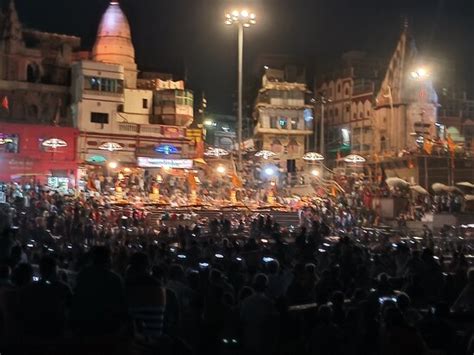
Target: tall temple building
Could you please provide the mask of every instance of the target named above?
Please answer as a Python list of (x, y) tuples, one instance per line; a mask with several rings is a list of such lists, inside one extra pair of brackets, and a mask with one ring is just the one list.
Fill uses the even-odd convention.
[(313, 128), (313, 107), (311, 103), (312, 96), (305, 82), (288, 82), (285, 70), (268, 68), (262, 78), (262, 86), (258, 94), (255, 105), (254, 116), (256, 123), (254, 134), (255, 145), (258, 150), (269, 150), (274, 152), (282, 170), (287, 173), (294, 174), (303, 167), (302, 155), (312, 146)]
[(396, 156), (400, 152), (404, 150), (416, 150), (424, 139), (433, 139), (438, 136), (437, 127), (437, 118), (438, 96), (434, 88), (429, 68), (417, 54), (417, 48), (406, 27), (401, 36), (395, 51), (388, 66), (385, 77), (375, 99), (375, 132), (374, 141), (376, 153), (392, 153)]
[[(150, 169), (166, 168), (189, 169), (193, 166), (193, 159), (200, 155), (203, 149), (202, 137), (188, 128), (193, 121), (193, 92), (184, 88), (184, 81), (172, 81), (170, 76), (154, 73), (138, 73), (129, 23), (118, 2), (111, 1), (100, 22), (95, 44), (90, 58), (74, 63), (72, 69), (72, 108), (74, 121), (80, 131), (79, 156), (85, 167), (102, 162), (112, 163), (119, 169), (124, 167)], [(83, 169), (83, 175), (88, 169)]]

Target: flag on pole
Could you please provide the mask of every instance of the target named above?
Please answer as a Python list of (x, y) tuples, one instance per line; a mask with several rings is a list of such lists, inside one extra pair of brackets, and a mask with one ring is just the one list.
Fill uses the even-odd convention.
[(432, 153), (433, 146), (433, 142), (430, 140), (426, 138), (424, 139), (423, 148), (427, 154), (431, 155)]
[(447, 142), (448, 150), (452, 153), (454, 153), (456, 147), (456, 143), (453, 140), (450, 134), (448, 134), (447, 138)]
[(6, 96), (4, 96), (1, 103), (1, 107), (6, 110), (9, 111), (9, 104), (8, 97)]

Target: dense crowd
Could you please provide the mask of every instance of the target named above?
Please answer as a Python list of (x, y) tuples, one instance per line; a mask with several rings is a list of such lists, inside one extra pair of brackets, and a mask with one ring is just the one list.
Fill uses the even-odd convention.
[(1, 210), (0, 263), (0, 332), (2, 353), (93, 354), (309, 354), (313, 355), (372, 354), (472, 354), (473, 350), (474, 272), (470, 268), (467, 254), (471, 253), (468, 242), (454, 242), (442, 250), (430, 243), (431, 231), (417, 239), (404, 240), (392, 232), (379, 237), (367, 234), (361, 227), (374, 225), (375, 213), (363, 207), (363, 201), (329, 200), (301, 211), (302, 226), (293, 230), (280, 227), (270, 216), (237, 216), (233, 221), (223, 215), (210, 221), (180, 222), (176, 216), (164, 216), (163, 220), (175, 219), (174, 227), (151, 225), (141, 210), (122, 210), (105, 207), (94, 198), (73, 198), (34, 189), (25, 194), (10, 197), (10, 205)]

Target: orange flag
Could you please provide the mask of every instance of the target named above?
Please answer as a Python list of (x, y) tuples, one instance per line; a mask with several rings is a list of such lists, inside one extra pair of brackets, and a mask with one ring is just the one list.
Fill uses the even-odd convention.
[(452, 139), (450, 134), (448, 134), (447, 139), (448, 150), (452, 153), (454, 153), (456, 146), (456, 144)]
[(427, 154), (431, 155), (432, 153), (433, 146), (433, 142), (430, 140), (426, 138), (424, 139), (423, 148)]
[(232, 177), (232, 183), (235, 188), (242, 188), (243, 186), (242, 182), (239, 177), (235, 174), (233, 174)]
[(1, 107), (6, 110), (9, 111), (9, 104), (8, 97), (6, 96), (4, 96), (1, 103)]
[(189, 186), (190, 186), (191, 190), (196, 190), (197, 188), (197, 186), (194, 175), (190, 173), (191, 174), (188, 174), (187, 178)]

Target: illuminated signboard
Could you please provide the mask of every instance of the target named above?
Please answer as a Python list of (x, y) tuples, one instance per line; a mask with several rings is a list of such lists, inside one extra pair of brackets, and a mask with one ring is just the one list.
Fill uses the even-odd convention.
[(173, 145), (169, 144), (163, 144), (158, 146), (154, 148), (154, 150), (159, 153), (165, 154), (167, 155), (171, 154), (175, 154), (179, 153), (179, 151), (177, 147)]
[(148, 168), (164, 168), (187, 169), (191, 169), (193, 166), (193, 160), (189, 159), (164, 159), (144, 157), (137, 157), (139, 167)]

